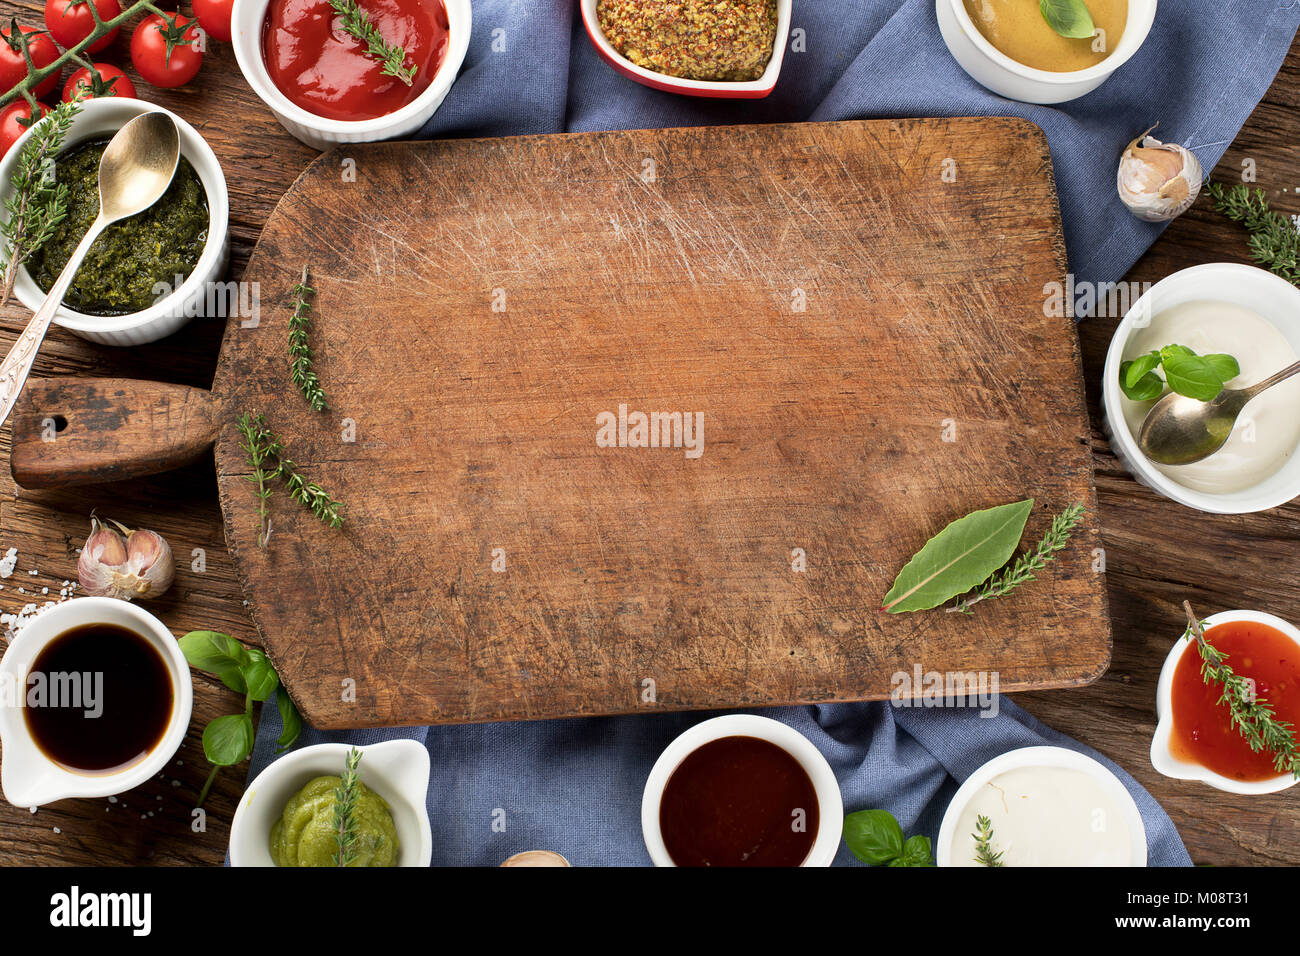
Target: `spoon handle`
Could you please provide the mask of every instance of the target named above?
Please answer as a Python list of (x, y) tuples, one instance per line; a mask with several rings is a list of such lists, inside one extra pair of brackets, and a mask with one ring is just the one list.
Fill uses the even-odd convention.
[(1300, 373), (1300, 361), (1298, 361), (1245, 390), (1250, 393), (1250, 399), (1254, 397), (1265, 390), (1295, 375)]
[(93, 223), (75, 250), (39, 308), (0, 364), (0, 426), (4, 423), (16, 403), (36, 358), (40, 346), (62, 302), (64, 296), (90, 247), (108, 223), (101, 214)]

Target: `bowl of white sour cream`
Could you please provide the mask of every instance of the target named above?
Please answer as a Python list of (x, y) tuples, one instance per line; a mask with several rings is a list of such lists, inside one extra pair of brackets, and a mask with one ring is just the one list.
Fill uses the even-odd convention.
[(1215, 263), (1184, 269), (1155, 284), (1129, 310), (1114, 334), (1105, 365), (1102, 394), (1105, 427), (1117, 459), (1139, 482), (1182, 504), (1209, 513), (1238, 514), (1271, 509), (1300, 496), (1300, 376), (1272, 387), (1247, 405), (1223, 448), (1198, 463), (1176, 466), (1159, 465), (1144, 457), (1135, 438), (1153, 402), (1134, 402), (1120, 389), (1119, 374), (1123, 362), (1168, 345), (1183, 345), (1202, 355), (1225, 352), (1237, 359), (1241, 373), (1225, 384), (1232, 388), (1246, 388), (1296, 361), (1300, 353), (1300, 289), (1264, 270), (1239, 264)]
[[(1004, 866), (1090, 866), (1143, 867), (1147, 861), (1147, 844), (1144, 825), (1135, 801), (1117, 777), (1101, 763), (1079, 752), (1062, 747), (1038, 746), (1009, 751), (989, 761), (973, 773), (956, 792), (943, 818), (936, 845), (936, 863), (940, 866), (984, 866), (979, 857), (979, 835), (988, 835), (987, 849)], [(988, 823), (986, 831), (980, 828), (982, 820)]]

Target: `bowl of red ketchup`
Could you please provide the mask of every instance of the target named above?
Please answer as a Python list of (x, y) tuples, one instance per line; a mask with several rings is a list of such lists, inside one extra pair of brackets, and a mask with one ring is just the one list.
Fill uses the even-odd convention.
[[(1219, 702), (1223, 687), (1202, 677), (1202, 657), (1193, 638), (1180, 638), (1169, 652), (1160, 675), (1157, 690), (1158, 723), (1151, 746), (1151, 763), (1160, 773), (1176, 779), (1199, 780), (1222, 791), (1243, 794), (1265, 794), (1283, 790), (1299, 782), (1291, 773), (1278, 774), (1272, 753), (1265, 749), (1253, 752), (1246, 738), (1232, 724), (1228, 704)], [(1207, 643), (1225, 655), (1234, 673), (1251, 681), (1256, 697), (1271, 706), (1276, 717), (1300, 729), (1300, 629), (1269, 613), (1234, 609), (1213, 615), (1202, 622)]]
[(348, 32), (330, 0), (235, 0), (232, 15), (232, 42), (238, 64), (248, 83), (290, 133), (311, 147), (324, 150), (338, 143), (364, 142), (404, 137), (419, 130), (442, 104), (467, 53), (471, 25), (470, 0), (357, 0), (357, 4), (385, 43), (402, 51), (402, 66), (409, 80), (392, 75), (360, 39)]

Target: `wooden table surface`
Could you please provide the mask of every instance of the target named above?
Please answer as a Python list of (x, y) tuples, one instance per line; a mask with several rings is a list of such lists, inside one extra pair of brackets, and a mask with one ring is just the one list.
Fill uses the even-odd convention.
[[(1170, 644), (1182, 631), (1181, 602), (1189, 598), (1202, 615), (1234, 607), (1258, 608), (1300, 622), (1300, 502), (1259, 515), (1214, 517), (1194, 513), (1136, 484), (1118, 464), (1100, 430), (1097, 384), (1117, 317), (1089, 319), (1080, 325), (1114, 635), (1113, 661), (1101, 679), (1086, 688), (1016, 695), (1015, 700), (1049, 725), (1105, 753), (1131, 772), (1169, 812), (1197, 864), (1300, 864), (1300, 804), (1294, 790), (1268, 796), (1240, 797), (1159, 776), (1148, 762), (1157, 675)], [(0, 610), (11, 613), (75, 577), (77, 556), (92, 509), (132, 526), (153, 528), (169, 539), (178, 558), (176, 585), (161, 600), (148, 604), (177, 633), (208, 627), (254, 642), (223, 538), (211, 461), (165, 476), (116, 486), (40, 493), (16, 489), (8, 475), (8, 427), (0, 439), (0, 550), (18, 547), (18, 569), (0, 592)], [(33, 814), (0, 802), (0, 864), (219, 864), (224, 854), (233, 810), (242, 792), (247, 764), (221, 771), (201, 825), (192, 817), (193, 798), (207, 773), (199, 736), (209, 719), (236, 711), (243, 702), (216, 681), (196, 673), (193, 721), (184, 745), (164, 775), (111, 803), (103, 800), (68, 800)], [(281, 193), (316, 154), (287, 135), (240, 78), (229, 44), (209, 51), (197, 86), (168, 93), (138, 83), (141, 95), (179, 113), (202, 131), (226, 169), (231, 193), (232, 277), (239, 277), (261, 226)], [(97, 347), (56, 328), (42, 350), (34, 375), (88, 374), (161, 380), (208, 388), (222, 331), (221, 322), (198, 320), (162, 343), (131, 349)], [(1227, 177), (1249, 156), (1274, 207), (1287, 214), (1300, 212), (1300, 149), (1295, 142), (1295, 111), (1300, 105), (1300, 49), (1295, 45), (1273, 86), (1218, 166)], [(1212, 261), (1248, 261), (1242, 231), (1212, 212), (1205, 198), (1173, 224), (1127, 277), (1127, 281), (1157, 281), (1177, 269)], [(0, 0), (0, 20), (40, 24), (39, 4)], [(13, 302), (0, 312), (0, 344), (9, 342), (30, 315)], [(124, 37), (102, 58), (125, 64)]]

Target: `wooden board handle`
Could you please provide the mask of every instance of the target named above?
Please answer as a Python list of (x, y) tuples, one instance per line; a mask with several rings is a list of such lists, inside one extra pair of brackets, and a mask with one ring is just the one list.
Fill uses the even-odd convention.
[(211, 392), (183, 386), (140, 381), (84, 378), (58, 378), (29, 381), (11, 418), (13, 423), (12, 474), (19, 487), (46, 488), (117, 481), (172, 470), (197, 459), (214, 442), (221, 425), (218, 404)]

